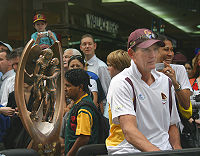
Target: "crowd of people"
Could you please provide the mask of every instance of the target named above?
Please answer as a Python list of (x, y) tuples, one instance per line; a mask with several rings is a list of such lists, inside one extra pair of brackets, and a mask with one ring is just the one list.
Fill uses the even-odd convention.
[[(180, 54), (174, 55), (173, 45), (171, 40), (163, 35), (155, 35), (150, 29), (142, 28), (132, 32), (128, 38), (127, 51), (120, 49), (111, 52), (107, 57), (107, 62), (105, 63), (96, 56), (95, 51), (97, 46), (92, 35), (88, 34), (83, 35), (80, 40), (80, 51), (76, 49), (71, 48), (64, 50), (63, 58), (65, 77), (64, 76), (65, 99), (64, 103), (66, 103), (60, 135), (61, 151), (61, 155), (74, 156), (81, 146), (89, 144), (99, 144), (100, 132), (102, 128), (99, 123), (100, 119), (92, 105), (105, 117), (109, 120), (110, 129), (109, 134), (105, 142), (107, 148), (108, 154), (124, 154), (140, 152), (167, 150), (172, 150), (192, 147), (193, 145), (187, 143), (188, 139), (182, 134), (195, 132), (185, 130), (188, 125), (200, 124), (200, 120), (192, 115), (192, 107), (199, 102), (197, 97), (200, 93), (200, 52), (196, 55), (190, 64), (187, 59), (181, 59), (182, 62), (178, 61)], [(15, 76), (18, 63), (24, 47), (17, 48), (13, 50), (9, 44), (0, 41), (0, 71), (2, 74), (0, 84), (0, 145), (0, 150), (15, 148), (27, 148), (31, 139), (29, 135), (24, 128), (22, 123), (19, 117), (14, 95)], [(57, 41), (56, 34), (46, 29), (47, 23), (45, 16), (41, 14), (34, 15), (33, 24), (36, 31), (31, 37), (35, 42), (34, 45), (39, 45), (43, 52)], [(32, 105), (39, 102), (34, 97), (34, 87), (24, 82), (24, 87), (25, 99), (29, 112), (33, 109)], [(41, 67), (37, 69), (37, 73), (45, 74), (46, 68)], [(54, 94), (49, 95), (55, 104)], [(42, 56), (35, 64), (41, 63)], [(51, 111), (55, 108), (52, 106)], [(51, 58), (54, 56), (52, 52)], [(53, 62), (45, 62), (49, 64)]]

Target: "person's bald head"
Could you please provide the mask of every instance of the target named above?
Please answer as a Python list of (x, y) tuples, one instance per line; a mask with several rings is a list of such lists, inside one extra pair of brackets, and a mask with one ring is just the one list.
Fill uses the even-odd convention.
[(64, 52), (63, 57), (64, 66), (65, 70), (68, 70), (68, 62), (70, 58), (71, 57), (77, 55), (83, 56), (82, 55), (77, 49), (69, 48), (70, 49), (66, 49)]

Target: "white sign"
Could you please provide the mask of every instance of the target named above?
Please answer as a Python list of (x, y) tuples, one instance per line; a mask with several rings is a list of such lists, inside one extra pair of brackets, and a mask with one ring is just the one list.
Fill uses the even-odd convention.
[(118, 32), (119, 25), (114, 22), (108, 20), (104, 18), (89, 14), (86, 14), (86, 19), (87, 27), (93, 29), (97, 29), (99, 30), (108, 32), (113, 34), (117, 34)]

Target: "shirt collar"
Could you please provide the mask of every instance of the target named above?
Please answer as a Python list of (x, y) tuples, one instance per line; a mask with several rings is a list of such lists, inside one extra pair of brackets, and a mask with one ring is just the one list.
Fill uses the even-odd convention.
[(94, 63), (97, 57), (96, 56), (95, 54), (92, 58), (87, 61), (86, 61), (88, 65), (94, 65)]
[(12, 70), (14, 69), (10, 70), (4, 74), (3, 74), (1, 78), (3, 82), (7, 77), (8, 77), (15, 74), (14, 70)]
[(85, 94), (78, 100), (77, 100), (75, 104), (79, 103), (84, 97), (88, 96), (87, 92), (86, 94)]

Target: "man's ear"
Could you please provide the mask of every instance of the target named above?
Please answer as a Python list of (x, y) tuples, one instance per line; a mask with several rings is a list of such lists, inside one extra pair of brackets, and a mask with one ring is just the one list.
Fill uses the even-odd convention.
[(97, 46), (96, 42), (95, 44), (94, 42), (94, 48), (96, 51)]
[(82, 47), (80, 43), (80, 49), (82, 52)]
[(133, 59), (133, 57), (135, 53), (135, 51), (133, 49), (129, 48), (128, 50), (128, 54), (131, 59)]

